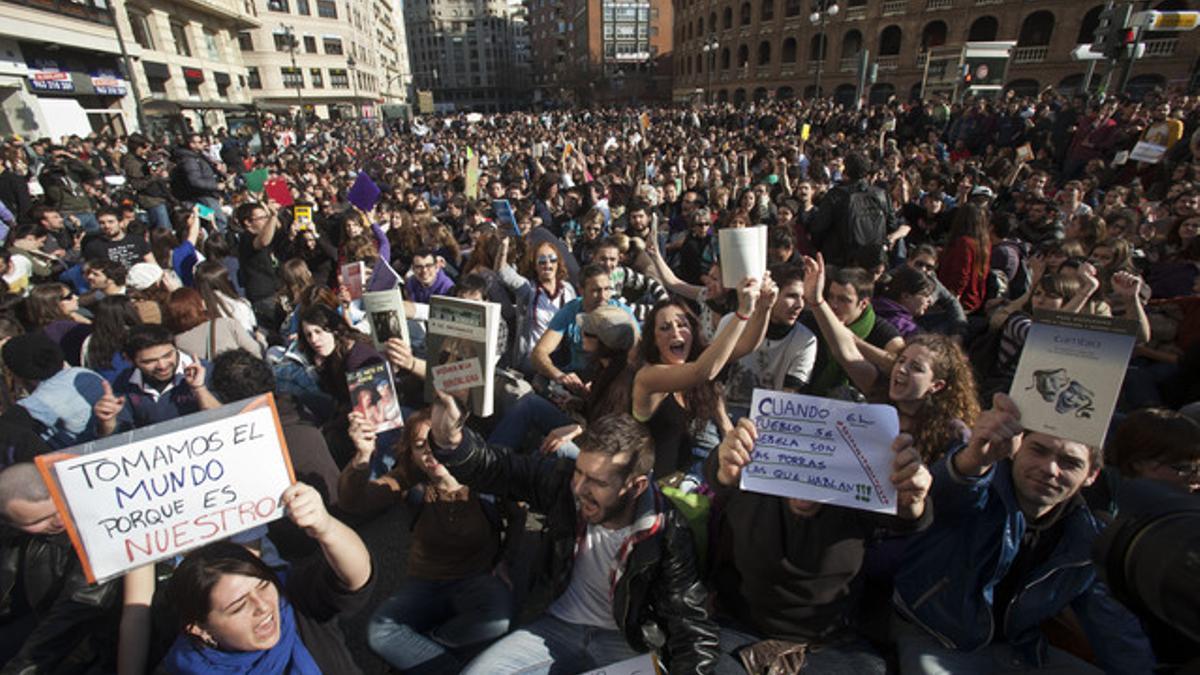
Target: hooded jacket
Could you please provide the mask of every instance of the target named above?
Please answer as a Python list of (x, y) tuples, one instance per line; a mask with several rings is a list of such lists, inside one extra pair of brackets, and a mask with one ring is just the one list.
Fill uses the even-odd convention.
[(175, 147), (172, 158), (176, 165), (170, 175), (171, 192), (179, 200), (192, 201), (202, 198), (215, 198), (219, 196), (220, 190), (219, 178), (211, 162), (204, 156), (184, 147)]

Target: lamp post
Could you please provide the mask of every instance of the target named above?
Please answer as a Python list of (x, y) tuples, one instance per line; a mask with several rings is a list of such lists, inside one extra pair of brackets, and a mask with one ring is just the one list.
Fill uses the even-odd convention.
[(702, 50), (704, 55), (707, 77), (707, 83), (705, 89), (705, 94), (706, 102), (711, 103), (713, 98), (711, 92), (712, 72), (714, 68), (716, 55), (716, 51), (719, 45), (715, 35), (710, 37), (708, 42), (703, 45)]
[(303, 77), (297, 66), (296, 55), (297, 41), (293, 27), (290, 25), (282, 25), (287, 41), (291, 64), (292, 72), (296, 86), (297, 103), (298, 109), (297, 134), (300, 140), (305, 139), (305, 115), (303, 105), (302, 89), (303, 83)]
[(358, 97), (357, 77), (356, 72), (357, 62), (352, 53), (347, 60), (347, 64), (350, 74), (353, 90), (353, 103), (355, 112), (354, 116), (356, 119), (360, 117), (361, 111), (359, 108)]
[(815, 26), (819, 26), (820, 50), (815, 81), (815, 93), (817, 97), (821, 97), (821, 81), (823, 73), (823, 64), (827, 54), (827, 37), (825, 33), (825, 29), (829, 18), (837, 15), (839, 8), (835, 0), (814, 0), (814, 10), (809, 17), (810, 23)]

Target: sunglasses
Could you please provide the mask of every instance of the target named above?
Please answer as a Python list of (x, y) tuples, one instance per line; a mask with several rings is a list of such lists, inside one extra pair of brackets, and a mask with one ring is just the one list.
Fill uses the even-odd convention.
[(60, 298), (60, 301), (69, 301), (77, 296), (72, 292), (68, 292)]
[(542, 256), (538, 256), (537, 261), (538, 265), (545, 264), (556, 264), (558, 261), (558, 257), (551, 255), (544, 255)]

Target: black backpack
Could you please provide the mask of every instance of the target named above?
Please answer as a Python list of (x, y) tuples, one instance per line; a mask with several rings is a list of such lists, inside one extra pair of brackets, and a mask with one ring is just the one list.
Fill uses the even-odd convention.
[(863, 183), (850, 187), (847, 211), (847, 232), (846, 239), (850, 256), (859, 250), (869, 248), (878, 248), (882, 246), (886, 237), (887, 217), (881, 195), (877, 194), (877, 190)]

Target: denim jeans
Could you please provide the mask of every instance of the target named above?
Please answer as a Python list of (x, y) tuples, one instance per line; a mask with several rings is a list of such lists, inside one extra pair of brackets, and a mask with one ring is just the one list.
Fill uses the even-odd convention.
[[(801, 672), (823, 675), (884, 675), (887, 671), (886, 662), (869, 643), (861, 639), (834, 645), (819, 646), (808, 651), (805, 656), (805, 662)], [(720, 629), (720, 648), (721, 654), (716, 671), (717, 675), (746, 675), (737, 653), (741, 648), (767, 639), (734, 627), (722, 625)]]
[[(530, 393), (518, 400), (507, 412), (493, 431), (488, 440), (489, 444), (502, 446), (519, 451), (524, 448), (526, 436), (531, 428), (538, 432), (539, 438), (544, 436), (555, 428), (574, 423), (574, 419), (544, 397)], [(579, 453), (576, 447), (573, 455), (569, 449), (560, 449), (559, 455), (574, 456)], [(573, 448), (575, 444), (564, 444)]]
[(78, 221), (83, 230), (87, 233), (99, 232), (99, 224), (94, 212), (74, 212), (72, 213), (63, 213), (61, 214), (64, 219), (69, 219), (70, 216), (74, 216)]
[(1059, 649), (1052, 647), (1048, 648), (1046, 661), (1041, 668), (1023, 661), (1007, 643), (994, 643), (975, 651), (969, 652), (950, 649), (928, 635), (901, 636), (898, 643), (901, 674), (948, 675), (962, 673), (991, 673), (996, 675), (1022, 673), (1035, 673), (1045, 675), (1099, 675), (1103, 671)]
[(169, 209), (165, 202), (144, 210), (142, 221), (149, 227), (159, 229), (171, 229), (172, 226)]
[(628, 644), (624, 636), (619, 631), (568, 623), (548, 614), (543, 614), (531, 623), (494, 644), (481, 654), (462, 671), (464, 675), (573, 675), (632, 658), (638, 655)]
[(462, 667), (451, 651), (494, 640), (508, 631), (512, 609), (511, 592), (499, 578), (488, 573), (460, 580), (438, 581), (411, 579), (394, 595), (377, 609), (368, 623), (367, 636), (371, 649), (397, 670), (407, 673), (457, 673)]

